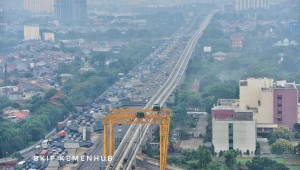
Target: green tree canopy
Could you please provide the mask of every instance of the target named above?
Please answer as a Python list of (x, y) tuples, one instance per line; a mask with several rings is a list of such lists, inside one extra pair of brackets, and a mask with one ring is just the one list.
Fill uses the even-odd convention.
[(250, 169), (249, 170), (280, 170), (287, 170), (290, 168), (288, 168), (283, 164), (277, 162), (268, 158), (262, 157), (263, 158), (258, 157), (254, 157), (251, 161), (246, 162), (246, 166)]
[(269, 136), (269, 143), (272, 144), (278, 139), (280, 138), (289, 140), (291, 135), (291, 132), (286, 128), (281, 126), (277, 128), (272, 131)]
[(238, 156), (239, 152), (238, 150), (229, 150), (227, 151), (223, 154), (223, 155), (225, 159), (225, 163), (228, 168), (233, 169), (234, 169), (234, 166), (235, 168), (237, 162), (236, 157)]
[(272, 148), (271, 149), (272, 153), (279, 154), (288, 153), (292, 153), (293, 150), (293, 146), (291, 142), (285, 139), (280, 138), (276, 140), (275, 143), (272, 144)]
[(199, 147), (197, 151), (198, 153), (198, 167), (201, 169), (207, 169), (212, 161), (212, 156), (208, 150), (202, 147)]

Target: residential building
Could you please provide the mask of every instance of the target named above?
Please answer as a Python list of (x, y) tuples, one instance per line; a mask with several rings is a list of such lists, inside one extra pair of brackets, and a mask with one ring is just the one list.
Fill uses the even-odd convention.
[(7, 119), (11, 119), (12, 121), (16, 121), (24, 119), (28, 117), (30, 113), (30, 111), (28, 110), (18, 110), (8, 107), (9, 108), (5, 108), (3, 111), (3, 117)]
[(54, 6), (55, 10), (55, 16), (58, 21), (63, 24), (70, 24), (76, 22), (81, 22), (86, 20), (87, 18), (87, 0), (55, 0)]
[(238, 149), (242, 151), (242, 153), (246, 153), (248, 149), (250, 154), (254, 154), (256, 147), (256, 123), (255, 118), (252, 111), (237, 112), (230, 108), (225, 109), (224, 107), (219, 108), (215, 106), (212, 110), (212, 141), (216, 153), (220, 153), (220, 151), (224, 151), (234, 149)]
[(235, 34), (231, 36), (231, 47), (234, 49), (238, 49), (239, 47), (239, 49), (243, 48), (243, 44), (244, 38), (242, 34)]
[(54, 9), (54, 0), (23, 0), (23, 8), (26, 12), (27, 11), (35, 13), (53, 13)]
[(226, 53), (221, 52), (217, 52), (213, 54), (212, 55), (214, 59), (214, 61), (222, 61), (226, 59), (227, 55)]
[(40, 38), (40, 32), (39, 25), (24, 25), (24, 40), (39, 40)]
[(55, 34), (50, 32), (46, 32), (44, 33), (43, 34), (43, 40), (49, 42), (55, 42)]
[(236, 12), (237, 11), (242, 11), (252, 9), (269, 9), (269, 0), (236, 0), (235, 5)]

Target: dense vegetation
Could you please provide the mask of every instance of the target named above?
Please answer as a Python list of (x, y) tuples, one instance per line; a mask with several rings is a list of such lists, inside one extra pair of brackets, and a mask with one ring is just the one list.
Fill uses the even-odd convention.
[(9, 155), (17, 151), (22, 149), (36, 141), (42, 139), (46, 133), (50, 131), (55, 126), (58, 121), (61, 121), (68, 116), (68, 114), (77, 112), (76, 110), (70, 102), (64, 96), (60, 95), (54, 90), (51, 90), (46, 93), (44, 97), (40, 96), (35, 96), (30, 100), (24, 106), (20, 106), (14, 103), (12, 103), (3, 99), (0, 108), (3, 109), (4, 107), (11, 106), (17, 109), (26, 109), (30, 110), (29, 118), (19, 121), (21, 122), (12, 123), (11, 120), (4, 119), (0, 115), (0, 157), (4, 157), (7, 153)]
[[(287, 46), (273, 46), (273, 44), (280, 40), (287, 38), (292, 41), (300, 42), (299, 36), (295, 36), (286, 25), (260, 25), (259, 22), (253, 31), (245, 31), (238, 29), (231, 32), (221, 30), (224, 29), (220, 23), (220, 20), (234, 21), (244, 20), (246, 22), (252, 22), (254, 21), (246, 17), (249, 15), (216, 15), (212, 22), (205, 31), (202, 38), (200, 40), (198, 46), (198, 52), (193, 59), (188, 70), (192, 75), (191, 83), (195, 79), (200, 80), (200, 88), (202, 88), (203, 83), (212, 85), (215, 80), (220, 81), (231, 80), (235, 80), (235, 81), (249, 77), (269, 77), (278, 80), (285, 79), (289, 81), (293, 81), (300, 82), (300, 77), (298, 73), (300, 68), (298, 66), (300, 63), (298, 56), (300, 49), (293, 45)], [(244, 47), (241, 49), (233, 50), (230, 46), (230, 36), (237, 33), (242, 33), (244, 37)], [(212, 54), (218, 52), (223, 52), (227, 53), (227, 58), (223, 61), (214, 61)], [(212, 53), (203, 53), (203, 46), (212, 46)], [(276, 37), (268, 36), (266, 32), (270, 31), (271, 27)]]

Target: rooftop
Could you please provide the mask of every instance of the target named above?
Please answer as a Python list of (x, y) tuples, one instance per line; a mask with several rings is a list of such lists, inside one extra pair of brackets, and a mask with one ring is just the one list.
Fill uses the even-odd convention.
[(242, 120), (247, 121), (252, 121), (253, 119), (253, 112), (249, 111), (247, 112), (235, 112), (234, 117), (233, 115), (233, 120), (239, 120), (244, 121)]

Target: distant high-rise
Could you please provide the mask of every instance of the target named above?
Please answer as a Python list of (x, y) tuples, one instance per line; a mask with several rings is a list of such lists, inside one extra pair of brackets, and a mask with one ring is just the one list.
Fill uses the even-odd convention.
[(54, 4), (54, 0), (23, 0), (23, 6), (24, 10), (35, 13), (53, 13)]
[(40, 30), (39, 25), (24, 25), (24, 40), (39, 40), (40, 38)]
[[(3, 22), (3, 10), (0, 5), (0, 23)], [(1, 3), (1, 2), (0, 2)], [(1, 5), (1, 4), (0, 4)]]
[(0, 9), (4, 10), (5, 11), (12, 11), (21, 10), (22, 8), (22, 3), (20, 3), (20, 0), (0, 0)]
[(87, 16), (87, 0), (55, 0), (55, 6), (54, 4), (55, 12), (55, 16), (57, 20), (61, 23), (66, 24), (68, 24), (76, 22), (81, 22), (86, 20)]
[(78, 21), (82, 21), (86, 20), (87, 16), (87, 0), (73, 0), (73, 20)]
[(269, 0), (236, 0), (235, 7), (236, 7), (236, 11), (240, 11), (252, 9), (269, 9)]

